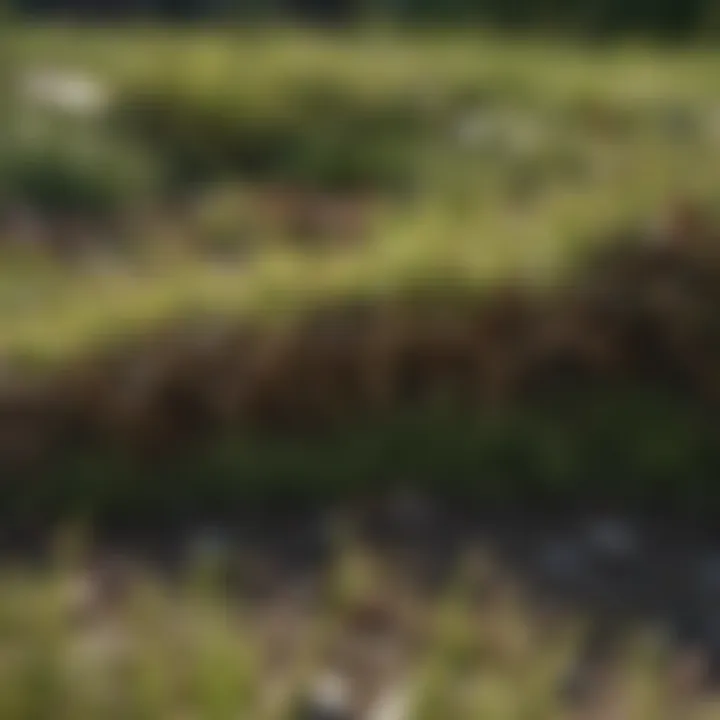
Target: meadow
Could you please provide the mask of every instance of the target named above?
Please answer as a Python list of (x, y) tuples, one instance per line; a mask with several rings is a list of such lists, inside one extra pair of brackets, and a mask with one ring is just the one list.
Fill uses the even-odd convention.
[[(4, 113), (0, 116), (0, 510), (4, 551), (0, 600), (0, 716), (15, 720), (270, 718), (405, 720), (412, 718), (713, 718), (719, 713), (704, 683), (717, 660), (717, 541), (675, 538), (665, 517), (710, 521), (717, 515), (720, 273), (720, 102), (716, 89), (720, 55), (710, 47), (661, 47), (639, 42), (590, 45), (550, 36), (370, 29), (325, 34), (292, 28), (75, 27), (58, 25), (2, 27)], [(71, 519), (140, 545), (138, 565), (73, 539), (55, 562), (29, 560), (27, 540)], [(277, 565), (254, 545), (209, 533), (181, 560), (146, 564), (154, 541), (165, 542), (180, 527), (197, 532), (209, 518), (241, 533), (255, 522), (293, 558)], [(395, 546), (345, 536), (361, 500), (393, 508), (392, 490), (411, 494), (388, 521)], [(601, 508), (653, 518), (655, 530), (595, 532), (567, 528), (584, 510)], [(525, 569), (490, 551), (502, 533), (514, 534)], [(503, 521), (506, 509), (551, 513), (537, 537), (527, 516)], [(322, 514), (303, 529), (293, 523), (309, 508)], [(257, 508), (292, 509), (265, 522)], [(537, 570), (550, 596), (528, 587)], [(586, 659), (598, 637), (605, 657)], [(441, 500), (456, 505), (442, 520)]]
[[(720, 113), (712, 88), (719, 58), (710, 49), (663, 49), (640, 44), (585, 46), (551, 38), (365, 31), (330, 34), (278, 29), (78, 28), (60, 26), (9, 27), (3, 47), (11, 69), (0, 168), (3, 191), (0, 323), (5, 369), (6, 438), (3, 443), (10, 467), (41, 455), (48, 446), (70, 456), (72, 483), (52, 481), (76, 498), (70, 487), (138, 487), (134, 482), (105, 482), (90, 457), (129, 447), (165, 457), (194, 438), (224, 447), (210, 466), (205, 449), (190, 466), (205, 476), (218, 475), (222, 499), (234, 467), (251, 487), (313, 486), (282, 477), (308, 475), (322, 488), (338, 486), (323, 437), (291, 450), (301, 427), (341, 433), (343, 421), (357, 424), (347, 441), (334, 443), (345, 475), (358, 466), (357, 483), (451, 463), (457, 476), (476, 476), (476, 456), (506, 468), (510, 453), (541, 488), (572, 488), (577, 477), (603, 474), (595, 467), (604, 453), (641, 487), (653, 488), (685, 461), (691, 465), (695, 498), (712, 476), (712, 435), (704, 419), (715, 394), (714, 354), (716, 169), (720, 143)], [(560, 395), (529, 411), (524, 401), (548, 383), (563, 393), (580, 375), (583, 397), (613, 398), (632, 385), (669, 419), (686, 430), (665, 435), (693, 439), (690, 450), (658, 453), (651, 441), (637, 441), (641, 451), (626, 450), (617, 417), (659, 416), (654, 410), (621, 412), (624, 400), (604, 400), (614, 410), (587, 410), (602, 419), (578, 423), (575, 409), (550, 424), (596, 428), (581, 444), (545, 442), (546, 432), (514, 429), (548, 425), (514, 415), (555, 413)], [(393, 416), (429, 403), (431, 417), (446, 418), (432, 434), (441, 450), (416, 464), (391, 448), (402, 441)], [(259, 454), (236, 450), (267, 430), (285, 437), (286, 448), (252, 468)], [(356, 435), (371, 452), (366, 463), (353, 462)], [(514, 403), (509, 419), (496, 413), (497, 399)], [(478, 435), (496, 449), (473, 453)], [(489, 422), (500, 430), (447, 431), (447, 427), (482, 428)], [(598, 405), (575, 400), (568, 407)]]
[[(1, 320), (6, 353), (41, 358), (72, 353), (103, 334), (198, 310), (241, 312), (314, 299), (331, 304), (338, 298), (389, 291), (406, 284), (481, 284), (500, 278), (529, 284), (553, 277), (594, 243), (628, 227), (649, 228), (688, 196), (714, 210), (719, 118), (713, 88), (718, 60), (710, 50), (659, 50), (637, 46), (594, 49), (539, 39), (502, 40), (490, 37), (317, 36), (296, 31), (201, 31), (150, 29), (13, 28), (6, 49), (20, 79), (26, 71), (51, 67), (89, 73), (106, 87), (112, 99), (103, 118), (58, 117), (57, 111), (27, 101), (10, 114), (5, 156), (6, 195), (42, 217), (79, 216), (74, 236), (99, 237), (99, 244), (146, 256), (141, 263), (99, 260), (86, 272), (59, 273), (39, 265), (9, 242)], [(302, 206), (308, 187), (319, 196), (317, 214), (331, 215), (339, 196), (353, 207), (333, 221), (307, 219), (309, 239), (303, 244), (291, 235), (302, 211), (289, 206), (288, 193)], [(332, 252), (307, 252), (323, 233)], [(10, 240), (24, 228), (7, 220), (5, 234)], [(169, 243), (175, 252), (159, 252)]]

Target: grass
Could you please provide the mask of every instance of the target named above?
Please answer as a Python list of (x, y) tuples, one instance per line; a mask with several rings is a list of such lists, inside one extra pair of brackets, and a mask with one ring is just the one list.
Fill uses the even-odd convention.
[[(513, 218), (500, 207), (488, 208), (485, 203), (460, 219), (449, 207), (421, 206), (412, 218), (393, 219), (365, 248), (319, 258), (294, 251), (268, 251), (249, 266), (223, 268), (195, 259), (164, 259), (153, 267), (125, 270), (122, 265), (109, 273), (65, 272), (9, 262), (3, 280), (5, 300), (0, 307), (0, 324), (3, 347), (7, 354), (53, 360), (71, 356), (96, 342), (99, 336), (116, 334), (194, 312), (273, 314), (276, 307), (317, 303), (329, 305), (346, 298), (392, 292), (408, 284), (451, 287), (474, 284), (481, 288), (506, 278), (529, 284), (552, 281), (608, 230), (626, 223), (628, 217), (647, 215), (666, 201), (667, 193), (646, 189), (652, 200), (633, 200), (631, 211), (612, 205), (613, 197), (596, 196), (586, 203), (576, 193), (550, 201), (530, 217)], [(611, 195), (626, 200), (622, 186), (615, 186)]]
[[(487, 157), (481, 146), (472, 151), (452, 145), (445, 132), (433, 137), (425, 169), (419, 173), (420, 191), (408, 207), (395, 203), (362, 247), (339, 257), (309, 259), (296, 252), (267, 250), (256, 263), (222, 271), (192, 258), (176, 261), (164, 258), (148, 272), (116, 271), (113, 277), (43, 272), (10, 262), (2, 280), (6, 299), (0, 306), (0, 338), (7, 354), (53, 361), (71, 355), (107, 336), (197, 310), (272, 313), (274, 306), (306, 299), (329, 304), (347, 295), (370, 294), (410, 282), (432, 285), (465, 282), (481, 285), (514, 275), (524, 283), (553, 278), (599, 237), (628, 223), (655, 219), (673, 198), (687, 195), (717, 204), (715, 172), (720, 146), (714, 139), (714, 80), (719, 59), (711, 50), (661, 50), (638, 46), (592, 49), (534, 39), (507, 41), (485, 35), (456, 41), (440, 36), (320, 36), (294, 31), (266, 33), (149, 29), (33, 27), (14, 30), (10, 46), (18, 67), (54, 63), (87, 69), (109, 79), (122, 93), (145, 87), (151, 95), (175, 87), (186, 108), (203, 108), (280, 118), (306, 90), (328, 88), (358, 113), (370, 107), (396, 107), (404, 97), (420, 97), (451, 114), (485, 96), (492, 98), (491, 113), (508, 107), (549, 134), (538, 149)], [(626, 133), (601, 139), (581, 108), (597, 107), (638, 118)], [(678, 110), (698, 119), (700, 129), (676, 132), (664, 114)], [(530, 172), (530, 199), (519, 205), (513, 200), (513, 187)], [(586, 167), (579, 180), (561, 168), (564, 153)], [(140, 237), (141, 245), (152, 246), (153, 237)]]
[[(300, 320), (314, 309), (343, 308), (359, 299), (383, 302), (410, 294), (475, 302), (504, 281), (521, 286), (572, 284), (577, 261), (620, 229), (651, 222), (685, 196), (719, 207), (720, 118), (715, 98), (720, 55), (712, 49), (666, 49), (637, 45), (591, 48), (545, 38), (364, 34), (336, 37), (279, 29), (275, 31), (20, 27), (3, 44), (18, 68), (54, 63), (87, 69), (107, 79), (124, 100), (145, 92), (169, 118), (194, 116), (200, 128), (223, 128), (232, 142), (253, 145), (258, 128), (270, 119), (284, 133), (305, 133), (303, 102), (318, 95), (365, 131), (365, 117), (402, 119), (420, 101), (426, 126), (416, 149), (415, 183), (409, 200), (388, 192), (389, 205), (360, 246), (309, 253), (271, 236), (259, 238), (260, 251), (249, 260), (219, 264), (188, 250), (165, 254), (150, 228), (137, 228), (138, 256), (114, 258), (110, 268), (60, 267), (27, 251), (4, 248), (0, 265), (0, 350), (11, 363), (48, 369), (91, 353), (106, 343), (122, 347), (137, 334), (181, 319), (252, 318), (263, 327)], [(310, 432), (266, 434), (241, 424), (191, 447), (171, 442), (168, 457), (134, 459), (104, 442), (76, 453), (70, 441), (48, 466), (4, 474), (0, 500), (8, 528), (34, 529), (73, 515), (111, 529), (222, 515), (255, 502), (310, 503), (410, 486), (484, 506), (606, 504), (714, 515), (717, 510), (716, 478), (719, 465), (713, 407), (633, 382), (633, 388), (592, 385), (578, 395), (500, 408), (451, 402), (399, 408)], [(68, 607), (67, 583), (78, 576), (73, 564), (41, 570), (3, 568), (0, 598), (0, 716), (20, 720), (296, 718), (298, 702), (345, 634), (352, 636), (353, 615), (384, 583), (348, 551), (338, 550), (338, 566), (294, 648), (280, 647), (281, 669), (271, 664), (273, 643), (260, 631), (275, 623), (213, 582), (213, 568), (201, 567), (173, 594), (155, 578), (137, 575), (127, 596), (109, 608)], [(578, 654), (584, 618), (564, 617), (561, 626), (541, 635), (531, 608), (514, 596), (480, 608), (462, 577), (424, 607), (422, 641), (403, 672), (411, 690), (411, 718), (554, 719), (569, 714), (559, 684)], [(621, 697), (631, 718), (660, 719), (670, 700), (662, 646), (630, 631), (621, 654)], [(463, 147), (453, 138), (454, 123), (483, 103), (503, 132)], [(309, 402), (308, 389), (328, 390), (322, 373), (297, 374), (289, 358), (283, 403)], [(515, 122), (541, 132), (538, 145), (515, 145), (509, 137)], [(691, 701), (677, 717), (700, 717), (701, 708)], [(199, 394), (214, 378), (188, 378)], [(151, 415), (134, 419), (144, 428), (156, 429)], [(9, 440), (22, 418), (11, 416)], [(686, 361), (698, 359), (690, 341)]]
[[(252, 146), (266, 125), (300, 147), (320, 129), (353, 127), (350, 138), (358, 155), (419, 125), (412, 186), (407, 195), (383, 188), (385, 203), (366, 237), (352, 247), (305, 248), (261, 230), (252, 257), (218, 263), (189, 248), (164, 252), (153, 227), (138, 222), (132, 238), (135, 251), (113, 257), (109, 268), (59, 267), (21, 249), (4, 249), (0, 277), (0, 348), (12, 367), (49, 369), (93, 354), (100, 346), (133, 347), (134, 336), (187, 319), (249, 318), (262, 327), (296, 325), (317, 309), (343, 309), (362, 299), (383, 308), (410, 294), (456, 300), (474, 312), (497, 286), (573, 285), (577, 263), (618, 231), (658, 221), (686, 197), (718, 210), (717, 174), (720, 146), (713, 82), (720, 56), (708, 49), (672, 50), (639, 46), (586, 48), (540, 39), (360, 34), (342, 38), (278, 29), (272, 32), (106, 28), (18, 27), (8, 42), (17, 69), (52, 64), (84, 68), (107, 80), (117, 97), (107, 116), (97, 120), (104, 134), (118, 133), (164, 161), (198, 142), (216, 152)], [(554, 436), (522, 430), (540, 421), (521, 412), (498, 431), (477, 402), (463, 427), (445, 415), (421, 428), (395, 429), (393, 417), (372, 428), (358, 427), (332, 444), (265, 445), (247, 429), (232, 434), (236, 449), (190, 464), (195, 475), (216, 475), (218, 492), (263, 487), (343, 488), (368, 482), (369, 476), (436, 476), (452, 465), (459, 484), (492, 496), (500, 482), (474, 480), (501, 471), (528, 477), (527, 492), (564, 491), (591, 475), (604, 487), (603, 474), (637, 478), (637, 493), (673, 482), (668, 477), (685, 463), (691, 468), (693, 495), (697, 500), (715, 463), (709, 428), (694, 436), (686, 427), (702, 426), (703, 411), (682, 407), (660, 414), (685, 445), (676, 452), (668, 443), (666, 457), (649, 450), (658, 428), (650, 411), (648, 441), (642, 433), (645, 420), (631, 434), (638, 447), (627, 453), (620, 438), (598, 427), (564, 445)], [(84, 459), (91, 471), (71, 466), (77, 485), (59, 467), (37, 486), (40, 496), (63, 485), (74, 500), (97, 491), (100, 505), (107, 506), (105, 490), (126, 508), (133, 477), (146, 474)], [(186, 378), (180, 361), (147, 394), (148, 417), (133, 418), (144, 428), (155, 427), (151, 411), (181, 416), (162, 395), (162, 381), (176, 382), (201, 403), (217, 393), (210, 377)], [(324, 379), (294, 368), (291, 342), (281, 379), (286, 410), (317, 387), (327, 395)], [(104, 427), (120, 414), (111, 379), (99, 391), (81, 387), (101, 407), (88, 409), (86, 395), (73, 403)], [(165, 497), (178, 468), (171, 464), (144, 483), (156, 500)], [(682, 367), (696, 377), (707, 356), (691, 344), (683, 349)], [(153, 142), (150, 122), (159, 118), (172, 143)], [(470, 118), (470, 139), (457, 139), (457, 124)], [(637, 361), (632, 341), (622, 339), (620, 352)], [(154, 366), (153, 352), (139, 353), (138, 366)], [(398, 456), (415, 446), (423, 448), (414, 462)], [(586, 430), (596, 409), (592, 404), (580, 423)], [(207, 178), (210, 193), (228, 177)], [(478, 353), (463, 346), (469, 362), (478, 362)], [(116, 482), (105, 482), (105, 472), (119, 476)], [(678, 339), (669, 328), (667, 345)]]
[[(435, 720), (443, 717), (509, 719), (566, 717), (573, 711), (562, 693), (563, 680), (580, 658), (589, 619), (577, 614), (547, 625), (537, 607), (493, 568), (488, 575), (471, 562), (457, 570), (449, 584), (432, 596), (412, 598), (401, 582), (389, 583), (383, 559), (351, 546), (338, 548), (316, 588), (310, 607), (284, 605), (282, 597), (270, 596), (260, 607), (241, 595), (231, 596), (221, 590), (222, 566), (193, 564), (179, 582), (168, 585), (138, 569), (127, 573), (114, 595), (106, 595), (101, 579), (88, 575), (90, 594), (83, 598), (83, 560), (68, 560), (39, 571), (4, 569), (4, 589), (0, 602), (0, 633), (4, 661), (0, 666), (1, 707), (6, 718), (119, 718), (300, 718), (317, 678), (329, 670), (346, 678), (356, 690), (355, 707), (376, 703), (388, 691), (401, 687), (408, 697), (408, 717)], [(663, 717), (668, 702), (677, 702), (667, 684), (668, 660), (662, 633), (638, 626), (623, 635), (616, 665), (622, 672), (620, 684), (604, 687), (594, 704), (618, 701), (634, 717), (650, 720)], [(391, 644), (411, 648), (398, 669), (369, 644), (362, 618), (370, 612), (381, 618), (380, 637)], [(700, 717), (705, 703), (700, 695), (679, 699), (683, 717)], [(363, 681), (362, 647), (376, 669)]]

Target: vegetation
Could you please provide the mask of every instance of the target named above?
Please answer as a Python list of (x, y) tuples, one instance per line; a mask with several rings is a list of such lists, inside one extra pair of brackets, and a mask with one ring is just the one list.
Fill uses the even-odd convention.
[[(689, 718), (716, 717), (717, 701), (703, 693), (701, 676), (688, 661), (674, 658), (664, 633), (648, 625), (622, 631), (604, 657), (592, 658), (599, 668), (584, 667), (587, 641), (598, 630), (583, 613), (553, 617), (478, 551), (449, 571), (449, 582), (431, 591), (421, 591), (412, 578), (389, 580), (392, 565), (357, 545), (338, 550), (303, 605), (271, 592), (258, 599), (243, 593), (243, 581), (253, 580), (218, 556), (199, 557), (170, 586), (132, 564), (89, 574), (75, 557), (41, 571), (5, 570), (1, 607), (1, 646), (11, 659), (0, 668), (1, 706), (6, 717), (69, 717), (85, 720), (108, 717), (161, 719), (180, 716), (299, 718), (321, 710), (318, 680), (328, 676), (341, 684), (340, 702), (347, 712), (409, 712), (398, 717), (441, 718), (451, 709), (454, 717), (524, 718), (531, 708), (534, 718), (558, 718), (588, 707), (608, 718), (619, 706), (633, 717), (662, 718), (669, 707)], [(566, 690), (575, 673), (587, 673), (586, 689)], [(219, 592), (232, 576), (239, 590)]]
[[(591, 505), (713, 519), (718, 511), (720, 364), (719, 112), (714, 95), (720, 57), (710, 50), (659, 50), (640, 45), (579, 47), (566, 42), (428, 33), (323, 35), (295, 30), (19, 27), (0, 43), (11, 77), (0, 137), (0, 514), (5, 537), (24, 536), (73, 518), (106, 531), (151, 532), (266, 506), (322, 506), (403, 489), (489, 511), (515, 506), (573, 510)], [(38, 569), (3, 567), (0, 597), (0, 716), (15, 719), (298, 718), (320, 670), (342, 670), (365, 682), (356, 662), (409, 692), (406, 718), (557, 718), (576, 710), (562, 683), (582, 658), (582, 620), (566, 610), (556, 625), (526, 598), (475, 576), (474, 558), (425, 596), (419, 587), (395, 588), (414, 563), (369, 572), (362, 548), (334, 548), (327, 573), (307, 596), (284, 577), (279, 598), (252, 597), (253, 578), (234, 571), (223, 551), (205, 551), (187, 581), (170, 587), (139, 572), (117, 582), (79, 569), (89, 559)], [(618, 699), (627, 718), (714, 716), (695, 689), (679, 698), (694, 666), (674, 678), (664, 634), (621, 632), (617, 669), (590, 705)], [(467, 8), (500, 22), (590, 23), (598, 31), (651, 26), (683, 34), (701, 25), (702, 3), (578, 3), (582, 17), (558, 2), (509, 15), (489, 0)], [(615, 558), (606, 568), (605, 587), (638, 569)], [(439, 4), (404, 3), (412, 17), (438, 17)], [(398, 679), (381, 663), (397, 649), (403, 657)], [(420, 523), (426, 562), (439, 538)], [(708, 591), (701, 619), (707, 626), (717, 611)], [(165, 10), (185, 15), (190, 5), (171, 4)]]
[[(555, 498), (613, 466), (645, 498), (684, 465), (683, 489), (696, 500), (710, 481), (712, 433), (702, 420), (715, 411), (717, 365), (713, 332), (717, 267), (715, 170), (720, 152), (713, 84), (718, 59), (708, 51), (650, 51), (640, 47), (589, 49), (505, 41), (366, 35), (339, 38), (299, 33), (185, 32), (19, 28), (9, 43), (19, 78), (42, 66), (91, 71), (108, 95), (108, 105), (87, 113), (20, 91), (11, 116), (5, 160), (4, 282), (0, 321), (8, 368), (4, 462), (27, 474), (27, 453), (38, 476), (36, 497), (17, 498), (9, 483), (6, 507), (51, 508), (60, 495), (126, 508), (135, 477), (169, 510), (167, 482), (183, 506), (177, 463), (219, 481), (208, 502), (256, 488), (345, 488), (395, 473), (432, 476), (443, 465), (456, 467), (456, 486), (492, 496), (499, 480), (474, 480), (517, 459), (526, 490)], [(545, 431), (521, 432), (552, 391), (623, 392), (628, 385), (659, 395), (669, 427), (683, 427), (673, 459), (651, 459), (633, 426), (639, 450), (616, 451), (620, 437), (591, 420), (604, 412), (594, 400), (557, 421), (578, 431), (566, 449), (535, 455)], [(384, 432), (416, 404), (439, 401), (454, 409), (419, 429)], [(56, 244), (58, 223), (73, 222), (60, 236), (91, 238), (69, 264), (49, 263), (37, 246)], [(431, 457), (398, 464), (397, 442), (426, 448)], [(284, 437), (314, 427), (318, 438), (291, 451)], [(335, 442), (342, 471), (332, 463), (323, 433), (329, 429), (349, 439)], [(378, 447), (372, 468), (354, 460), (358, 442)], [(629, 250), (598, 252), (627, 227)], [(22, 225), (14, 211), (21, 202), (33, 226)], [(448, 428), (455, 413), (471, 436)], [(632, 250), (651, 239), (669, 248)], [(185, 446), (199, 460), (171, 456)], [(694, 217), (694, 203), (707, 208), (707, 217)], [(583, 258), (594, 270), (578, 275)]]
[[(94, 126), (97, 150), (81, 165), (69, 137), (61, 152), (46, 153), (49, 139), (32, 135), (10, 155), (28, 153), (27, 162), (6, 163), (6, 188), (35, 205), (35, 220), (54, 213), (58, 203), (84, 202), (95, 235), (117, 236), (116, 218), (97, 218), (92, 206), (122, 209), (124, 237), (145, 260), (137, 264), (120, 253), (111, 277), (27, 267), (11, 238), (22, 235), (10, 222), (3, 233), (8, 239), (6, 302), (0, 323), (8, 353), (53, 358), (94, 343), (102, 327), (120, 335), (127, 327), (185, 314), (193, 307), (209, 310), (272, 309), (284, 294), (294, 302), (310, 295), (333, 302), (344, 295), (371, 294), (405, 283), (485, 283), (510, 276), (523, 283), (550, 278), (596, 241), (626, 226), (658, 222), (685, 196), (704, 201), (714, 211), (717, 146), (713, 97), (716, 59), (712, 53), (647, 53), (641, 49), (594, 51), (527, 43), (362, 38), (342, 40), (301, 35), (240, 35), (147, 31), (32, 29), (12, 33), (17, 69), (50, 66), (85, 69), (109, 84), (113, 97), (108, 118), (65, 118), (62, 127), (84, 139)], [(194, 215), (195, 197), (227, 193), (224, 178), (240, 182), (237, 203), (226, 220), (203, 210)], [(243, 262), (225, 263), (221, 273), (192, 249), (214, 244), (208, 235), (253, 252), (238, 253)], [(313, 231), (340, 201), (354, 210), (336, 214), (322, 244)], [(155, 199), (134, 211), (140, 189), (155, 185)], [(343, 247), (343, 252), (305, 254), (308, 245)], [(298, 246), (301, 225), (310, 226), (310, 240)], [(45, 116), (50, 110), (32, 105), (25, 112)], [(160, 252), (171, 240), (173, 255)], [(349, 249), (345, 239), (359, 236)]]

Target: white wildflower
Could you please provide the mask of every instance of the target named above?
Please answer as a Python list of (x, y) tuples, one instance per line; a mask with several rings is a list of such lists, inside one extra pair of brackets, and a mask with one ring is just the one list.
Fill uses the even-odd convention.
[(82, 74), (50, 68), (28, 72), (20, 80), (20, 93), (30, 103), (82, 116), (93, 116), (105, 111), (110, 101), (110, 94), (107, 87), (92, 77)]
[(320, 676), (314, 688), (311, 698), (311, 705), (313, 713), (319, 717), (343, 717), (350, 712), (350, 692), (347, 681), (341, 676), (331, 671)]
[(412, 709), (412, 697), (409, 688), (405, 687), (401, 687), (395, 689), (382, 697), (378, 703), (371, 709), (368, 720), (407, 720), (410, 718)]

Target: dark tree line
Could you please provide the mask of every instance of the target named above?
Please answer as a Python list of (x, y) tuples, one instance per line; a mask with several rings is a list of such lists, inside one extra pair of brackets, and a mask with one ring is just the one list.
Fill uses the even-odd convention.
[(210, 20), (288, 17), (312, 21), (351, 22), (371, 11), (399, 21), (464, 23), (475, 21), (514, 27), (545, 25), (600, 33), (609, 32), (637, 31), (679, 37), (696, 34), (704, 29), (720, 15), (716, 9), (719, 0), (12, 0), (18, 13), (79, 19), (152, 17), (180, 20)]

